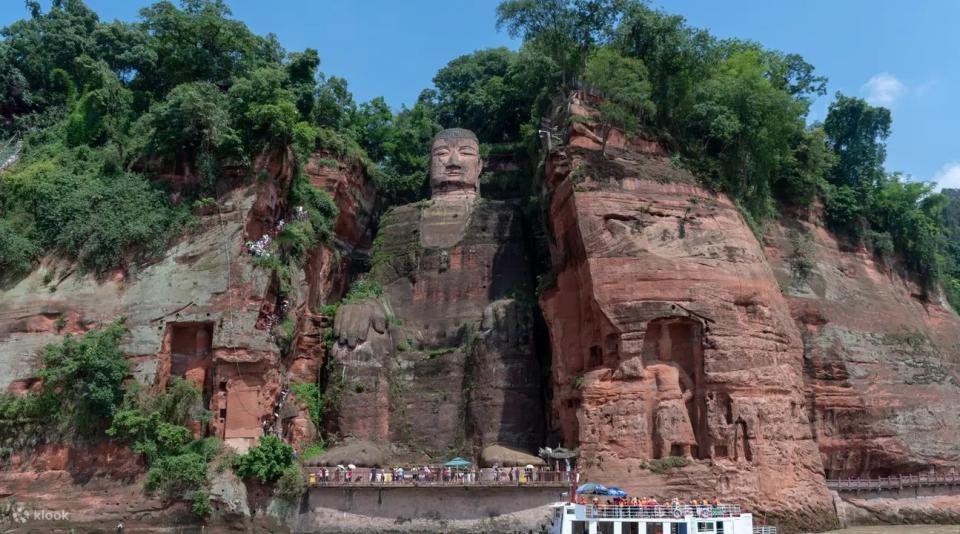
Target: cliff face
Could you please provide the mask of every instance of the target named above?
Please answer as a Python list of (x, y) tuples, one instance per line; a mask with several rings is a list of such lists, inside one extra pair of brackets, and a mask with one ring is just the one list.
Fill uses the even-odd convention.
[[(131, 359), (134, 378), (149, 388), (164, 389), (171, 376), (181, 376), (202, 386), (204, 407), (212, 413), (208, 433), (243, 451), (266, 432), (279, 433), (299, 448), (317, 435), (305, 408), (293, 398), (284, 404), (289, 382), (316, 381), (323, 354), (321, 339), (328, 320), (309, 311), (344, 292), (346, 261), (326, 244), (316, 244), (303, 268), (291, 273), (291, 290), (285, 300), (278, 295), (278, 280), (270, 271), (256, 267), (244, 243), (273, 232), (281, 219), (288, 218), (293, 208), (285, 202), (294, 172), (291, 153), (280, 151), (258, 157), (253, 173), (266, 179), (235, 180), (233, 188), (221, 195), (218, 206), (202, 208), (196, 229), (179, 240), (159, 262), (102, 280), (76, 273), (69, 264), (49, 261), (0, 297), (0, 387), (16, 393), (34, 386), (41, 348), (68, 333), (81, 333), (124, 317), (128, 331), (120, 347)], [(326, 154), (315, 154), (305, 171), (312, 183), (329, 191), (342, 212), (335, 226), (339, 247), (348, 253), (355, 248), (369, 247), (375, 194), (372, 183), (357, 165), (341, 164), (336, 168), (321, 168), (314, 162)], [(58, 472), (77, 474), (85, 469), (77, 459), (91, 453), (55, 442), (60, 438), (22, 430), (3, 433), (0, 445), (14, 447), (13, 470), (3, 471), (0, 490), (18, 487), (26, 493), (44, 490), (42, 482)], [(115, 470), (110, 462), (89, 476), (129, 480), (137, 459), (127, 451), (112, 451), (111, 457), (130, 457)], [(299, 321), (292, 349), (284, 353), (277, 342), (282, 318), (291, 317)], [(44, 272), (56, 272), (51, 282), (44, 282)]]
[[(730, 200), (692, 185), (692, 177), (671, 167), (669, 160), (641, 146), (607, 148), (617, 156), (604, 157), (582, 123), (570, 133), (565, 150), (553, 155), (547, 166), (548, 207), (556, 283), (540, 297), (553, 345), (552, 423), (562, 434), (565, 446), (579, 446), (589, 479), (612, 483), (639, 494), (667, 491), (695, 496), (721, 493), (780, 516), (785, 521), (811, 528), (832, 525), (832, 505), (822, 478), (822, 465), (806, 414), (803, 375), (803, 343), (775, 278), (755, 238)], [(692, 465), (672, 476), (659, 476), (646, 469), (659, 470), (656, 460), (671, 456), (688, 456)]]
[[(613, 131), (605, 154), (589, 120), (576, 120), (546, 161), (542, 201), (554, 276), (545, 276), (537, 303), (533, 287), (535, 254), (526, 213), (515, 201), (438, 199), (393, 208), (378, 219), (376, 187), (357, 163), (330, 163), (329, 154), (315, 153), (303, 169), (312, 184), (331, 193), (340, 211), (331, 241), (314, 246), (302, 267), (293, 270), (285, 299), (277, 276), (256, 267), (244, 243), (272, 233), (295, 209), (286, 202), (294, 171), (290, 153), (276, 152), (257, 159), (254, 172), (268, 179), (239, 181), (161, 261), (98, 281), (52, 260), (0, 296), (0, 388), (19, 393), (35, 386), (39, 350), (48, 343), (125, 317), (129, 332), (122, 342), (138, 381), (159, 389), (177, 375), (202, 385), (212, 433), (240, 451), (265, 433), (278, 433), (299, 449), (318, 433), (304, 405), (288, 389), (290, 382), (322, 382), (331, 406), (329, 432), (379, 443), (400, 461), (473, 453), (492, 443), (530, 452), (543, 445), (579, 448), (586, 479), (620, 486), (633, 494), (729, 497), (783, 525), (811, 530), (835, 526), (836, 514), (824, 478), (906, 474), (960, 464), (960, 318), (942, 304), (920, 300), (919, 290), (863, 252), (848, 252), (822, 227), (787, 216), (767, 228), (763, 248), (729, 198), (702, 189), (653, 142), (630, 141)], [(99, 508), (120, 514), (163, 511), (162, 502), (129, 495), (129, 484), (142, 476), (143, 462), (129, 451), (109, 444), (79, 448), (26, 429), (0, 430), (0, 445), (15, 448), (8, 468), (0, 469), (0, 496), (46, 494), (65, 484), (63, 504), (97, 492)], [(383, 290), (347, 300), (331, 318), (321, 306), (338, 302), (360, 273)], [(549, 331), (549, 347), (537, 343), (533, 321), (541, 310)], [(278, 344), (284, 317), (295, 321), (288, 350)], [(587, 118), (591, 111), (574, 103), (568, 112)]]
[[(767, 255), (784, 292), (804, 342), (805, 381), (811, 421), (828, 478), (909, 474), (958, 465), (960, 456), (957, 440), (960, 425), (960, 323), (958, 316), (939, 302), (924, 302), (917, 297), (921, 290), (877, 261), (867, 251), (844, 251), (835, 237), (818, 225), (787, 219), (766, 232)], [(807, 277), (797, 275), (797, 262), (807, 260), (811, 271)]]

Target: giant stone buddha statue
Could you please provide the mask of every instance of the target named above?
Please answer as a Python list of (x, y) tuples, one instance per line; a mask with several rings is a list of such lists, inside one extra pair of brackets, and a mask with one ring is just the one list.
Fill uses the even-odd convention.
[(333, 430), (339, 434), (441, 455), (454, 448), (466, 453), (492, 443), (532, 452), (543, 443), (543, 405), (540, 368), (534, 342), (532, 312), (534, 299), (525, 228), (516, 202), (480, 198), (479, 186), (483, 165), (477, 138), (470, 130), (454, 128), (441, 131), (431, 142), (430, 200), (393, 208), (382, 217), (368, 277), (383, 286), (383, 297), (342, 305), (335, 318), (336, 345), (331, 349), (332, 367), (340, 389)]

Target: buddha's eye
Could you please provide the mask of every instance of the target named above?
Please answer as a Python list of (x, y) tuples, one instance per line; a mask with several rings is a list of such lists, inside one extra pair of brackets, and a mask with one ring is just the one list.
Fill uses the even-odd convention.
[(437, 156), (446, 156), (450, 153), (448, 149), (438, 149), (434, 151), (434, 155)]

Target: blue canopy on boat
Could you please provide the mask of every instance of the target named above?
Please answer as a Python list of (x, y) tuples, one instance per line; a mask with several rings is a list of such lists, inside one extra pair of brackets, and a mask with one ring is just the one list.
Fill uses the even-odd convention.
[(611, 497), (623, 498), (628, 496), (627, 492), (617, 487), (607, 487), (607, 495)]
[(601, 484), (593, 483), (586, 483), (577, 488), (576, 493), (581, 494), (607, 495), (607, 488)]

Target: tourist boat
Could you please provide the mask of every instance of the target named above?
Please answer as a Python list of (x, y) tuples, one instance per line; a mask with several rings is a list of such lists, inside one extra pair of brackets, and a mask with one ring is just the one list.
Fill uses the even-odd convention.
[(580, 504), (561, 502), (553, 505), (552, 534), (776, 534), (775, 527), (763, 526), (754, 527), (751, 513), (741, 512), (739, 505), (673, 506), (624, 506), (609, 504)]

